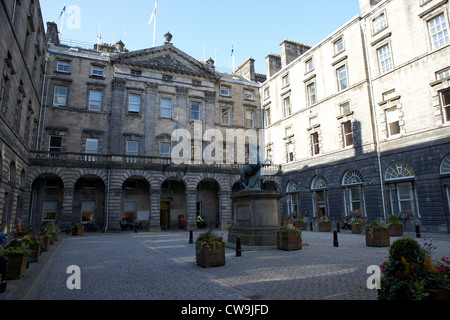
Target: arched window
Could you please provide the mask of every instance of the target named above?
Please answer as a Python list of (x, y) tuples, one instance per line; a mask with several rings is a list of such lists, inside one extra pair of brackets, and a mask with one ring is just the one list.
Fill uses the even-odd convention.
[(395, 180), (399, 179), (414, 178), (415, 174), (414, 171), (410, 165), (404, 162), (397, 162), (392, 164), (386, 169), (385, 179), (388, 181)]
[(446, 156), (442, 162), (440, 168), (440, 174), (450, 174), (450, 154)]
[(363, 180), (362, 176), (359, 171), (355, 170), (348, 170), (345, 174), (342, 180), (343, 194), (343, 198), (345, 213), (347, 215), (359, 213), (363, 216), (366, 216), (365, 207), (364, 194), (362, 186)]
[(293, 181), (289, 181), (286, 188), (287, 211), (289, 217), (290, 216), (297, 216), (299, 213), (299, 206), (298, 193), (299, 189), (297, 184)]
[(385, 181), (387, 184), (390, 207), (391, 214), (395, 214), (404, 210), (410, 210), (414, 216), (420, 216), (416, 192), (413, 180), (415, 176), (415, 173), (413, 169), (408, 163), (402, 162), (397, 162), (392, 164), (386, 169), (385, 176)]
[(313, 190), (324, 189), (327, 187), (327, 184), (325, 180), (322, 176), (316, 176), (313, 180), (311, 185), (311, 189)]

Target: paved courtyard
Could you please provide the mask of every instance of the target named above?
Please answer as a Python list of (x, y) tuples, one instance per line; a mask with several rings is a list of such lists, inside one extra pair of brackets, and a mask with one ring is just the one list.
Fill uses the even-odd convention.
[[(114, 233), (110, 234), (88, 233), (81, 237), (62, 235), (50, 253), (42, 253), (48, 256), (47, 260), (30, 266), (43, 269), (36, 274), (30, 273), (20, 280), (8, 281), (7, 293), (1, 294), (0, 299), (53, 300), (376, 300), (376, 291), (366, 289), (366, 282), (370, 274), (365, 272), (370, 265), (380, 265), (388, 257), (388, 248), (366, 247), (364, 235), (354, 235), (345, 230), (338, 233), (338, 247), (333, 247), (333, 233), (304, 231), (302, 235), (304, 245), (302, 250), (288, 252), (270, 248), (243, 248), (242, 256), (237, 257), (234, 245), (228, 243), (225, 266), (205, 269), (195, 264), (195, 246), (189, 243), (189, 231), (171, 231), (158, 233)], [(421, 240), (431, 238), (437, 249), (433, 252), (436, 258), (450, 255), (450, 235), (422, 234)], [(80, 289), (69, 290), (66, 283), (71, 274), (67, 274), (68, 267), (73, 265), (80, 267)], [(227, 232), (216, 231), (221, 234), (227, 239)], [(416, 234), (404, 234), (414, 239)], [(194, 231), (194, 241), (199, 233)], [(23, 286), (28, 280), (29, 288)], [(397, 238), (391, 237), (391, 243)]]

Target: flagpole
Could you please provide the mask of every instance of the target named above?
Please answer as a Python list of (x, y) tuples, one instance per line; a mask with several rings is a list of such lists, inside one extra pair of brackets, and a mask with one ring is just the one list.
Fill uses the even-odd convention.
[(65, 2), (64, 7), (62, 13), (62, 19), (60, 27), (60, 38), (62, 38), (63, 29), (65, 14), (66, 7), (66, 3)]
[(154, 19), (154, 23), (153, 40), (153, 47), (155, 47), (156, 32), (156, 28), (157, 14), (157, 6), (158, 0), (155, 0), (155, 9), (154, 14), (155, 12)]

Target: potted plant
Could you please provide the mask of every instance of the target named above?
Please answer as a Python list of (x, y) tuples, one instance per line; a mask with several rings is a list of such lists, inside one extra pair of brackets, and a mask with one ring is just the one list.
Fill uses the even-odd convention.
[(370, 225), (365, 227), (365, 237), (367, 246), (380, 247), (387, 247), (390, 245), (389, 228), (385, 223), (381, 223), (375, 220), (370, 223)]
[(23, 240), (26, 244), (27, 243), (30, 250), (30, 252), (28, 256), (28, 262), (32, 263), (34, 262), (38, 262), (40, 254), (41, 254), (41, 247), (43, 243), (43, 237), (38, 234), (32, 234), (24, 237)]
[(351, 228), (352, 234), (361, 234), (364, 227), (364, 220), (360, 218), (352, 218), (351, 223)]
[(5, 247), (0, 249), (0, 256), (7, 256), (8, 260), (7, 275), (7, 280), (14, 280), (19, 279), (24, 276), (26, 272), (27, 262), (27, 256), (30, 252), (30, 250), (27, 243), (22, 240), (17, 239), (13, 239), (4, 246)]
[(71, 234), (75, 236), (82, 236), (84, 232), (84, 227), (82, 223), (78, 221), (77, 222), (73, 222), (71, 228)]
[(391, 236), (402, 236), (403, 234), (403, 225), (400, 221), (399, 217), (396, 215), (392, 215), (388, 218), (389, 234)]
[(48, 251), (50, 247), (50, 243), (52, 236), (51, 230), (46, 226), (42, 226), (38, 234), (41, 237), (42, 241), (41, 247), (41, 251), (44, 252)]
[(399, 219), (405, 221), (406, 221), (412, 218), (413, 216), (412, 211), (408, 209), (404, 209), (406, 210), (402, 210), (397, 214)]
[(221, 266), (225, 265), (225, 242), (222, 236), (216, 235), (211, 229), (206, 232), (201, 233), (195, 242), (196, 254), (196, 264), (205, 268), (217, 266)]
[(382, 274), (381, 281), (381, 287), (378, 293), (378, 300), (450, 300), (450, 261), (448, 257), (443, 257), (440, 261), (434, 262), (431, 259), (431, 253), (421, 247), (415, 239), (407, 238), (402, 238), (393, 242), (389, 249), (389, 255), (388, 260), (381, 265)]
[(331, 222), (327, 217), (323, 216), (324, 217), (321, 217), (318, 223), (320, 233), (321, 232), (328, 232), (332, 230), (331, 223)]
[(294, 250), (302, 250), (302, 244), (301, 229), (296, 227), (293, 223), (289, 222), (285, 222), (284, 224), (277, 233), (277, 248), (281, 250), (289, 251)]

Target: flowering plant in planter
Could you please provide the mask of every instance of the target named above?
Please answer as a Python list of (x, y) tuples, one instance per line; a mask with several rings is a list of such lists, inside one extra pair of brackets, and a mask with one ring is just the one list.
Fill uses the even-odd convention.
[(328, 217), (322, 216), (319, 221), (319, 223), (327, 223), (331, 221), (327, 218)]
[(279, 232), (282, 233), (295, 233), (298, 235), (302, 234), (301, 233), (301, 230), (295, 227), (293, 223), (288, 221), (283, 224), (284, 225), (280, 228)]
[(29, 246), (26, 241), (15, 239), (14, 239), (9, 242), (2, 248), (0, 250), (0, 256), (6, 255), (6, 256), (14, 254), (28, 254), (32, 252), (29, 248)]
[(32, 234), (24, 237), (23, 240), (25, 242), (30, 246), (39, 245), (43, 243), (43, 238), (41, 235), (37, 234)]
[(402, 210), (397, 214), (399, 219), (402, 220), (406, 221), (407, 220), (412, 218), (413, 216), (412, 211), (408, 209), (404, 210)]
[(225, 242), (223, 238), (223, 234), (219, 235), (215, 234), (211, 229), (206, 232), (202, 233), (201, 233), (195, 242), (196, 250), (197, 252), (201, 252), (203, 248), (205, 245), (212, 246), (214, 251), (218, 251), (222, 246)]

